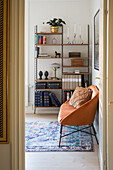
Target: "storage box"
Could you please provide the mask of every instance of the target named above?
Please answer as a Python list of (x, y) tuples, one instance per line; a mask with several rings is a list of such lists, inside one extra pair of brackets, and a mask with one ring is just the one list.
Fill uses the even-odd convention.
[(48, 88), (51, 89), (59, 89), (60, 87), (60, 83), (56, 82), (49, 82), (48, 84)]
[(79, 52), (69, 52), (69, 57), (80, 57), (81, 55), (81, 53)]
[(82, 60), (74, 60), (70, 61), (72, 62), (72, 66), (83, 66), (84, 64), (84, 60), (80, 59)]
[(46, 89), (47, 85), (47, 83), (45, 82), (36, 82), (36, 89)]

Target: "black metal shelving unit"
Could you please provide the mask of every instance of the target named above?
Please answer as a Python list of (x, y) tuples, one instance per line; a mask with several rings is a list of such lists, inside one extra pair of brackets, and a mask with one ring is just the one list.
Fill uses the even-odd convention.
[[(35, 34), (42, 35), (49, 35), (47, 36), (56, 35), (60, 35), (61, 37), (61, 44), (44, 44), (46, 45), (40, 44), (35, 44), (35, 46), (39, 46), (41, 47), (46, 46), (48, 47), (61, 46), (61, 56), (60, 58), (50, 57), (35, 57), (35, 67), (33, 68), (35, 68), (34, 72), (35, 70), (34, 83), (35, 85), (37, 81), (41, 81), (38, 79), (38, 60), (41, 59), (60, 59), (61, 61), (61, 74), (62, 72), (61, 79), (61, 85), (62, 83), (62, 78), (63, 74), (71, 75), (75, 74), (73, 75), (77, 75), (77, 73), (64, 73), (64, 70), (63, 69), (65, 68), (63, 64), (63, 62), (66, 58), (66, 60), (69, 59), (69, 60), (74, 59), (69, 57), (64, 57), (64, 47), (67, 46), (82, 46), (80, 47), (87, 46), (88, 48), (88, 57), (81, 57), (81, 59), (87, 59), (88, 61), (88, 67), (87, 65), (88, 72), (83, 72), (78, 73), (78, 75), (82, 75), (83, 80), (84, 79), (84, 75), (87, 75), (88, 77), (88, 83), (89, 81), (89, 30), (90, 28), (88, 24), (88, 43), (86, 44), (64, 44), (63, 41), (63, 25), (62, 27), (62, 31), (59, 33), (37, 33), (37, 29), (35, 32)], [(61, 102), (63, 102), (63, 94), (65, 90), (66, 92), (66, 89), (63, 89), (62, 88), (58, 89), (35, 89), (34, 87), (34, 115), (36, 112), (36, 108), (59, 108), (54, 106), (52, 107), (35, 107), (35, 91), (37, 90), (41, 91), (42, 90), (46, 91), (47, 90), (47, 91), (56, 90), (60, 90), (61, 92)], [(55, 82), (57, 82), (57, 80), (53, 80), (54, 83)], [(53, 81), (51, 80), (47, 80), (48, 82), (51, 81)], [(42, 81), (46, 81), (46, 80), (40, 80)], [(67, 89), (68, 90), (73, 90), (71, 89)]]

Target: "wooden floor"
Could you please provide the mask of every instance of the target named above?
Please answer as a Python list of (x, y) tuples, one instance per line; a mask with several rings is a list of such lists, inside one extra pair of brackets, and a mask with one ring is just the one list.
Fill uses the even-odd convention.
[[(98, 146), (95, 141), (95, 138), (94, 140), (94, 152), (26, 152), (26, 158), (25, 156), (26, 162), (26, 170), (97, 170), (101, 169), (99, 167), (98, 150)], [(26, 117), (26, 121), (38, 121), (42, 120), (46, 121), (51, 120), (49, 121), (57, 120), (57, 115), (49, 115), (27, 114)]]

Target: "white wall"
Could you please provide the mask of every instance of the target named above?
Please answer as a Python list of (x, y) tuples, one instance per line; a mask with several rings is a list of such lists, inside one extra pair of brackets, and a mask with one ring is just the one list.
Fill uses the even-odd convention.
[[(63, 19), (66, 23), (66, 26), (64, 26), (64, 43), (66, 43), (67, 27), (68, 25), (70, 29), (70, 39), (72, 42), (73, 37), (74, 25), (75, 22), (77, 25), (77, 36), (79, 29), (79, 25), (83, 26), (82, 27), (82, 36), (85, 44), (86, 42), (87, 44), (87, 25), (90, 24), (91, 26), (91, 18), (90, 11), (91, 13), (90, 6), (90, 0), (81, 0), (69, 1), (65, 0), (59, 1), (55, 0), (53, 1), (47, 0), (43, 1), (35, 0), (29, 0), (29, 40), (28, 38), (29, 44), (29, 71), (28, 73), (29, 85), (32, 86), (34, 85), (34, 26), (38, 24), (38, 28), (40, 31), (40, 25), (41, 27), (43, 21), (46, 22), (55, 17), (59, 17)], [(60, 62), (60, 60), (48, 60), (47, 62), (44, 60), (40, 60), (39, 63), (39, 70), (45, 71), (49, 71), (50, 78), (52, 75), (53, 77), (53, 72), (51, 68), (50, 69), (50, 64), (54, 62)], [(65, 48), (64, 52), (65, 56), (67, 56), (69, 51), (80, 51), (82, 52), (82, 56), (87, 57), (87, 47), (83, 47), (81, 50), (81, 47), (63, 47)], [(51, 47), (44, 47), (47, 51), (47, 52), (53, 56), (54, 56), (54, 51), (56, 50), (60, 52), (60, 50), (58, 46), (57, 48)], [(33, 103), (33, 88), (29, 86), (29, 102)], [(50, 29), (48, 25), (46, 25), (46, 31), (51, 31), (48, 29)], [(61, 77), (60, 76), (60, 70), (57, 71), (57, 76)], [(78, 36), (77, 37), (77, 42), (78, 40)]]
[(11, 150), (10, 152), (11, 148), (11, 145), (9, 144), (0, 144), (0, 170), (11, 170)]
[(95, 79), (95, 77), (99, 77), (99, 71), (95, 69), (94, 68), (94, 16), (98, 10), (99, 8), (100, 10), (100, 0), (91, 0), (91, 9), (92, 13), (91, 11), (92, 17), (92, 84), (97, 85), (95, 86), (99, 87), (99, 80)]
[[(94, 17), (96, 13), (98, 10), (99, 8), (100, 10), (100, 0), (91, 0), (91, 9), (90, 7), (91, 11), (92, 18), (91, 16), (92, 20), (91, 18), (92, 26), (92, 39), (91, 43), (92, 53), (92, 84), (96, 85), (95, 86), (99, 87), (99, 80), (97, 79), (95, 79), (95, 77), (99, 77), (99, 71), (95, 69), (94, 68)], [(97, 133), (98, 139), (99, 137), (99, 109), (98, 107), (97, 112), (95, 118), (95, 126)]]

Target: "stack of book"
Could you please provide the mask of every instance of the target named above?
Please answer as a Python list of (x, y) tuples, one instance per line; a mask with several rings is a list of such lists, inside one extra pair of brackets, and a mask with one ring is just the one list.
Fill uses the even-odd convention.
[(60, 107), (61, 105), (60, 101), (58, 99), (55, 94), (48, 91), (35, 91), (35, 107), (48, 107), (53, 106)]
[(35, 44), (46, 44), (46, 36), (42, 36), (42, 35), (35, 34)]
[(62, 82), (62, 89), (74, 89), (78, 86), (81, 86), (82, 84), (82, 79), (81, 75), (63, 75)]

